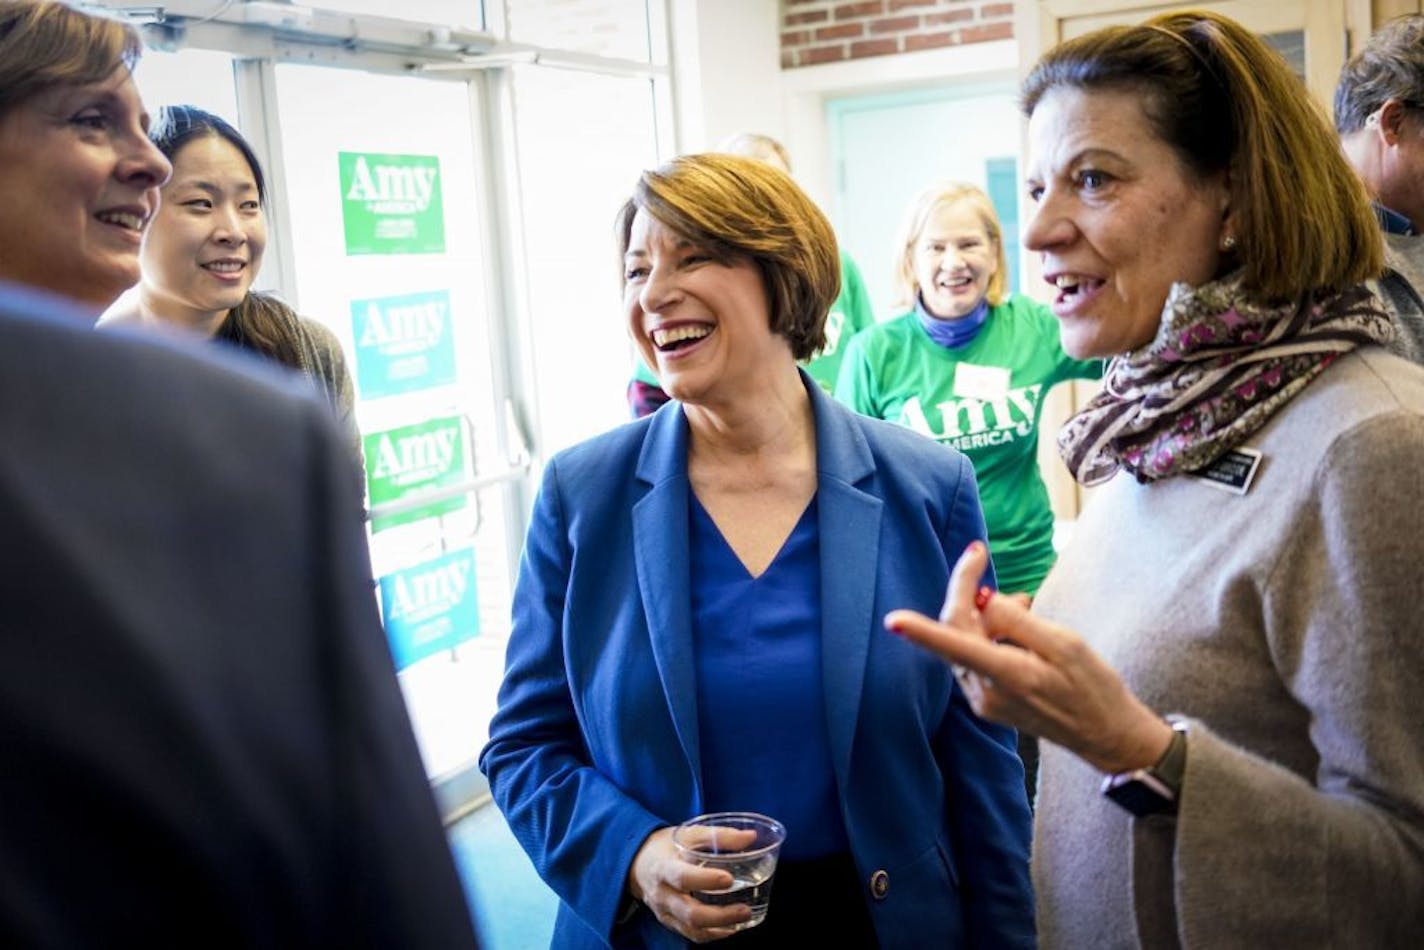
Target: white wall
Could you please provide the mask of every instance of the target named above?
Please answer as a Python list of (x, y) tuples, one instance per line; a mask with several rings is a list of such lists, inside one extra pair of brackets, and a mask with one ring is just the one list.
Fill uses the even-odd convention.
[(669, 0), (670, 56), (677, 86), (678, 144), (682, 152), (702, 150), (737, 131), (758, 131), (782, 141), (790, 150), (800, 184), (825, 208), (833, 197), (830, 151), (825, 110), (827, 98), (890, 91), (960, 81), (971, 83), (1010, 78), (1017, 74), (1018, 48), (1013, 39), (787, 70), (780, 69), (780, 5), (778, 0)]
[(672, 65), (678, 89), (678, 146), (683, 153), (713, 148), (720, 140), (736, 132), (755, 131), (785, 141), (786, 125), (781, 95), (780, 42), (780, 12), (778, 0), (670, 0)]

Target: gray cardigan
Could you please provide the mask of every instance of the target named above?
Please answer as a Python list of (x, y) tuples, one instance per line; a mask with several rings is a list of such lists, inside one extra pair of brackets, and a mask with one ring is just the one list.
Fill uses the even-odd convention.
[(333, 332), (322, 324), (309, 318), (297, 315), (296, 336), (298, 340), (302, 371), (320, 386), (329, 399), (352, 454), (360, 467), (362, 456), (361, 436), (354, 416), (355, 400), (354, 386), (340, 342)]
[(1345, 356), (1289, 403), (1248, 444), (1264, 453), (1253, 486), (1241, 497), (1189, 476), (1143, 485), (1123, 473), (1093, 496), (1069, 546), (1040, 592), (1034, 610), (1083, 634), (1149, 706), (1190, 718), (1187, 767), (1178, 816), (1137, 819), (1099, 794), (1100, 774), (1063, 749), (1044, 742), (1033, 859), (1041, 941), (1044, 947), (1418, 947), (1424, 930), (1424, 627), (1419, 599), (1424, 592), (1424, 370), (1375, 347)]

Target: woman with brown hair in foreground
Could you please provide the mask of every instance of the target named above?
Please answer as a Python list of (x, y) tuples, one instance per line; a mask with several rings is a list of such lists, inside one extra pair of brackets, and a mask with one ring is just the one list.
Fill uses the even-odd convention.
[(1100, 485), (1030, 612), (979, 587), (985, 557), (974, 549), (959, 559), (940, 624), (914, 611), (889, 613), (886, 626), (950, 660), (979, 713), (1044, 737), (1033, 860), (1041, 940), (1046, 947), (1415, 946), (1424, 927), (1424, 750), (1417, 733), (1424, 669), (1415, 596), (1424, 586), (1424, 509), (1418, 498), (1424, 464), (1424, 371), (1384, 351), (1392, 324), (1362, 282), (1381, 269), (1381, 240), (1363, 188), (1346, 164), (1330, 128), (1282, 59), (1245, 28), (1214, 13), (1178, 13), (1093, 33), (1049, 50), (1024, 82), (1031, 154), (1027, 178), (1035, 209), (1024, 242), (1041, 255), (1065, 349), (1076, 357), (1112, 357), (1101, 394), (1063, 428), (1059, 448), (1079, 482)]

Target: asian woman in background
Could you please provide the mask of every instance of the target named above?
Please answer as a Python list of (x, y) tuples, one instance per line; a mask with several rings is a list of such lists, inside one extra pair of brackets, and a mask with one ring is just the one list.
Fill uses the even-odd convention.
[(149, 134), (154, 143), (173, 165), (173, 174), (162, 190), (161, 204), (144, 237), (141, 255), (142, 278), (135, 292), (127, 295), (106, 313), (100, 325), (138, 325), (180, 329), (244, 349), (307, 375), (325, 392), (359, 460), (360, 443), (354, 420), (354, 388), (339, 341), (324, 325), (300, 316), (274, 295), (252, 290), (267, 244), (266, 184), (264, 173), (252, 148), (237, 130), (220, 117), (189, 105), (160, 108)]

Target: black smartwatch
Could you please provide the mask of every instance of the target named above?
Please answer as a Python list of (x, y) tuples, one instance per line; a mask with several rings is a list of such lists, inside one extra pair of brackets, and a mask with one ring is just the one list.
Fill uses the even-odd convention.
[(1176, 812), (1186, 766), (1187, 748), (1187, 722), (1180, 720), (1169, 720), (1173, 730), (1173, 736), (1161, 759), (1153, 767), (1105, 776), (1100, 789), (1104, 795), (1137, 817)]

